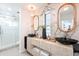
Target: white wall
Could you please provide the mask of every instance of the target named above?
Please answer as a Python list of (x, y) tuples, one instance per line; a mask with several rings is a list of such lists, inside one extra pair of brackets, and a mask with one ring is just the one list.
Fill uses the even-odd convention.
[(22, 8), (20, 14), (21, 12), (20, 19), (20, 27), (21, 25), (20, 30), (20, 52), (21, 52), (25, 51), (24, 46), (24, 36), (28, 36), (26, 35), (31, 32), (31, 27), (30, 29), (31, 25), (31, 18), (30, 14), (27, 10), (27, 9)]
[(76, 19), (77, 23), (77, 26), (76, 31), (72, 37), (73, 38), (77, 40), (79, 40), (79, 4), (76, 4), (77, 12), (77, 21)]

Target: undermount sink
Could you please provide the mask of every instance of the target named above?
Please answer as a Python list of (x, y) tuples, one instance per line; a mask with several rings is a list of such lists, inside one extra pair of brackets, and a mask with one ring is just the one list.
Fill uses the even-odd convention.
[(72, 45), (77, 43), (79, 41), (74, 39), (69, 38), (59, 37), (54, 38), (57, 39), (55, 40), (61, 43), (61, 44), (68, 45)]

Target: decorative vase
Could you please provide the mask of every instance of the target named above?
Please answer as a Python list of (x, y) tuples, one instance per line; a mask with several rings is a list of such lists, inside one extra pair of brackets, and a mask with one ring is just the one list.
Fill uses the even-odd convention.
[(46, 32), (46, 28), (43, 28), (42, 31), (42, 37), (43, 39), (47, 39)]

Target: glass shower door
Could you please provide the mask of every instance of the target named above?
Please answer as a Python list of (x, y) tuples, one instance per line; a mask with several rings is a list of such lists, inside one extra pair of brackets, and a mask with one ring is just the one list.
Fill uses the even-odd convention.
[(0, 49), (1, 47), (1, 24), (0, 26)]
[(19, 30), (18, 25), (18, 21), (17, 21), (12, 17), (7, 17), (5, 18), (0, 19), (0, 27), (1, 25), (0, 34), (0, 39), (1, 49), (3, 49), (14, 45), (18, 42), (16, 41), (19, 41), (19, 35), (18, 37), (19, 33), (18, 28)]

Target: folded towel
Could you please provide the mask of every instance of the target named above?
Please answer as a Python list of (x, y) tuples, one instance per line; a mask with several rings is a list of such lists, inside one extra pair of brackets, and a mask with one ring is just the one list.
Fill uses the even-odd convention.
[(39, 49), (36, 47), (35, 48), (34, 46), (33, 51), (39, 52), (41, 50)]
[(35, 47), (31, 50), (34, 52), (40, 53), (40, 56), (49, 56), (49, 53), (46, 51), (40, 49), (40, 48)]
[(40, 53), (41, 56), (49, 56), (49, 53), (45, 51), (41, 50)]

